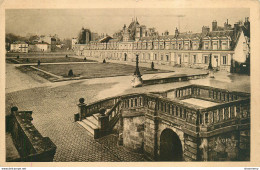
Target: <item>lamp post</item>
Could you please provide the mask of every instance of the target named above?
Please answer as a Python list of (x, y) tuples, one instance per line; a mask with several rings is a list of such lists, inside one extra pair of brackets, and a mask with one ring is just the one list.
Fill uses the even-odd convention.
[(214, 70), (213, 69), (211, 59), (212, 61), (212, 54), (210, 54), (209, 57), (209, 67), (208, 65), (209, 74), (210, 78), (214, 78)]
[(136, 54), (136, 67), (133, 77), (134, 77), (131, 83), (133, 87), (137, 87), (142, 86), (143, 82), (142, 78), (140, 77), (142, 76), (140, 72), (138, 64), (139, 63), (138, 59), (139, 61), (138, 54)]

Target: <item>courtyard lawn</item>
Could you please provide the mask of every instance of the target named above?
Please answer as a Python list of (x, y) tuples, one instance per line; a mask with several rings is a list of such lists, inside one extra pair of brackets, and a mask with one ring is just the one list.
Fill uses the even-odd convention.
[[(113, 63), (84, 63), (80, 64), (52, 65), (41, 65), (39, 68), (45, 71), (47, 71), (56, 75), (60, 76), (67, 77), (69, 71), (71, 68), (75, 76), (78, 76), (86, 78), (96, 78), (105, 77), (116, 76), (131, 75), (133, 74), (135, 70), (135, 66), (121, 64)], [(152, 71), (150, 68), (140, 67), (139, 67), (141, 74), (162, 73), (168, 72), (170, 71), (160, 70), (156, 70)]]
[(40, 58), (18, 58), (20, 59), (14, 58), (9, 58), (7, 59), (8, 63), (22, 64), (37, 63), (39, 59), (41, 63), (53, 63), (70, 62), (94, 62), (94, 60), (88, 60), (88, 59), (86, 60), (78, 58), (71, 57), (67, 57), (63, 56), (65, 57), (50, 57), (46, 58), (48, 57), (42, 58), (44, 57)]

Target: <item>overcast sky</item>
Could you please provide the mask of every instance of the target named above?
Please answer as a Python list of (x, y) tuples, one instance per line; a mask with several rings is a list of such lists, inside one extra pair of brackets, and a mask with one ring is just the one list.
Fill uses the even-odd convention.
[[(35, 9), (6, 9), (6, 32), (24, 36), (29, 33), (40, 35), (52, 35), (56, 34), (61, 38), (69, 38), (76, 37), (82, 27), (89, 28), (91, 31), (99, 33), (106, 33), (110, 35), (122, 28), (124, 24), (129, 25), (133, 17), (137, 17), (140, 24), (149, 27), (154, 27), (158, 30), (160, 34), (166, 30), (170, 31), (170, 34), (174, 34), (175, 27), (178, 27), (178, 19), (180, 20), (180, 24), (181, 32), (189, 31), (196, 32), (201, 32), (201, 28), (203, 25), (211, 27), (211, 23), (213, 20), (217, 20), (219, 26), (223, 26), (224, 22), (228, 19), (230, 24), (233, 24), (239, 20), (244, 20), (245, 17), (249, 17), (250, 10), (246, 8), (242, 8), (204, 9), (179, 9), (172, 8), (162, 9), (156, 9), (152, 8), (148, 9), (139, 8), (135, 9), (108, 9)], [(180, 15), (183, 16), (178, 18)]]

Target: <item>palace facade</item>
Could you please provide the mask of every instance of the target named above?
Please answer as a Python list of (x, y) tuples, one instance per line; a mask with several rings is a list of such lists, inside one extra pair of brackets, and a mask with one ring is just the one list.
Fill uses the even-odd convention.
[(124, 25), (123, 29), (113, 35), (113, 37), (108, 36), (104, 36), (95, 41), (85, 41), (87, 44), (75, 44), (75, 51), (77, 55), (82, 55), (88, 57), (96, 57), (104, 59), (110, 59), (128, 61), (135, 61), (136, 55), (139, 55), (140, 62), (154, 62), (154, 63), (184, 67), (201, 68), (207, 69), (209, 65), (218, 70), (223, 70), (229, 72), (237, 65), (240, 65), (246, 62), (250, 56), (250, 21), (246, 17), (244, 22), (236, 22), (233, 27), (228, 22), (225, 22), (223, 27), (218, 26), (216, 21), (212, 21), (212, 32), (209, 27), (203, 26), (201, 33), (194, 33), (188, 32), (182, 33), (176, 28), (174, 35), (169, 35), (168, 31), (160, 35), (156, 32), (154, 28), (147, 28), (143, 25), (140, 25), (137, 19), (132, 21), (128, 27)]

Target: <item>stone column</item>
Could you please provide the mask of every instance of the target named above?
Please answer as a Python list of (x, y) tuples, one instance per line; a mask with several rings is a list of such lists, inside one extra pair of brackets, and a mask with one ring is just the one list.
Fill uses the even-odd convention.
[(158, 140), (157, 142), (158, 134), (158, 124), (159, 124), (157, 115), (156, 106), (156, 101), (149, 101), (147, 111), (145, 115), (145, 122), (144, 141), (144, 152), (145, 154), (149, 159), (156, 160), (158, 159)]
[(201, 141), (201, 145), (198, 147), (200, 148), (202, 152), (201, 151), (202, 155), (202, 161), (208, 161), (208, 139), (206, 138), (202, 138)]
[[(80, 121), (86, 117), (86, 106), (88, 106), (84, 103), (85, 99), (84, 98), (80, 98), (79, 101), (81, 103), (78, 104), (79, 114), (78, 112), (79, 116), (78, 120)], [(76, 115), (75, 117), (75, 122), (76, 120)]]
[(109, 116), (105, 115), (102, 115), (102, 114), (98, 116), (98, 125), (101, 131), (103, 131), (107, 130), (108, 125), (109, 121)]

